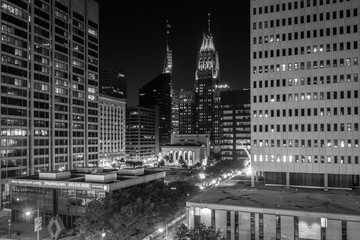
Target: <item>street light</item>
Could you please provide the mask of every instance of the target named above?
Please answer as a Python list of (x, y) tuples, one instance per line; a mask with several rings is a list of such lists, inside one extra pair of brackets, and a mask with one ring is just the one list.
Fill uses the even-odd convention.
[(42, 223), (40, 215), (39, 209), (35, 209), (37, 210), (26, 211), (25, 214), (26, 216), (30, 216), (32, 212), (36, 211), (37, 213), (37, 217), (34, 221), (34, 228), (37, 233), (37, 240), (41, 239), (39, 237), (39, 232), (41, 229), (41, 225)]
[(8, 224), (9, 234), (9, 238), (11, 238), (11, 219), (8, 219)]
[[(168, 228), (166, 224), (165, 226), (165, 239), (167, 239), (168, 232)], [(164, 228), (160, 228), (158, 229), (159, 233), (163, 233), (164, 232)]]

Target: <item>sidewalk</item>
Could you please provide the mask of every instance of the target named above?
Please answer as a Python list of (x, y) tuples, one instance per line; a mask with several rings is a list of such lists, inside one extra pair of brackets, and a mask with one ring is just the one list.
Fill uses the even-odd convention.
[[(8, 219), (10, 219), (10, 213), (3, 211), (5, 210), (0, 210), (0, 229), (5, 230), (6, 230), (7, 235), (6, 237), (0, 236), (0, 240), (7, 240), (11, 239), (16, 240), (36, 240), (37, 238), (37, 234), (34, 230), (34, 225), (32, 224), (18, 223), (11, 223), (11, 238), (8, 237)], [(50, 236), (46, 227), (42, 225), (42, 230), (40, 230), (39, 235), (39, 239), (44, 240), (51, 240)], [(60, 238), (63, 240), (68, 239), (66, 240), (74, 239), (69, 237), (68, 237), (66, 238)], [(18, 232), (18, 235), (14, 234)]]

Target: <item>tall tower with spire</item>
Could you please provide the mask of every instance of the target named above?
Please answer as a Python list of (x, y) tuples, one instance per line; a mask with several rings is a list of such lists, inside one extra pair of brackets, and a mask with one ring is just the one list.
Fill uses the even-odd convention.
[(171, 25), (169, 23), (167, 19), (166, 24), (166, 55), (164, 63), (163, 73), (172, 73), (172, 50), (170, 50), (169, 45), (169, 37)]
[[(170, 32), (170, 24), (166, 20), (166, 55), (162, 72), (152, 80), (145, 85), (139, 89), (139, 105), (145, 107), (152, 108), (156, 109), (156, 105), (159, 109), (159, 145), (160, 147), (170, 143), (172, 128), (173, 130), (173, 120), (172, 116), (177, 114), (173, 114), (173, 109), (178, 109), (173, 107), (174, 103), (173, 99), (172, 78), (172, 52), (169, 47), (168, 41), (168, 37)], [(174, 121), (176, 125), (176, 118)], [(146, 142), (147, 140), (143, 141)]]
[(215, 97), (215, 88), (218, 83), (219, 85), (220, 78), (219, 57), (214, 45), (213, 38), (210, 27), (211, 19), (210, 13), (208, 13), (208, 27), (207, 32), (203, 33), (203, 38), (201, 46), (199, 51), (197, 55), (197, 65), (195, 75), (195, 134), (210, 134), (210, 139), (213, 144), (214, 142), (214, 123), (215, 115), (214, 117)]

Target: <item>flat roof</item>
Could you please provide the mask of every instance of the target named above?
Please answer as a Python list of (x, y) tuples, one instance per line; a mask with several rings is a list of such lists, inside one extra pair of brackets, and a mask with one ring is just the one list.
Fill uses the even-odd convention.
[(306, 212), (316, 212), (334, 214), (360, 215), (360, 192), (357, 190), (336, 190), (332, 189), (325, 191), (322, 189), (291, 187), (290, 188), (273, 186), (266, 186), (262, 183), (256, 183), (255, 188), (251, 188), (249, 182), (232, 181), (232, 184), (224, 184), (217, 187), (213, 187), (201, 193), (187, 201), (187, 206), (216, 205), (224, 205), (245, 208), (253, 208), (283, 210)]
[[(73, 169), (70, 173), (70, 177), (58, 179), (41, 179), (38, 174), (34, 175), (18, 177), (10, 178), (8, 183), (13, 186), (36, 187), (50, 188), (67, 189), (83, 190), (104, 191), (109, 192), (135, 185), (142, 183), (149, 182), (155, 180), (161, 179), (165, 177), (166, 173), (165, 171), (146, 170), (145, 169), (144, 174), (140, 175), (122, 174), (117, 172), (117, 170), (107, 170), (102, 173), (88, 173), (73, 171)], [(93, 181), (85, 181), (85, 175), (101, 176), (105, 176), (109, 174), (113, 174), (116, 173), (116, 179), (109, 181), (100, 182), (95, 180)]]

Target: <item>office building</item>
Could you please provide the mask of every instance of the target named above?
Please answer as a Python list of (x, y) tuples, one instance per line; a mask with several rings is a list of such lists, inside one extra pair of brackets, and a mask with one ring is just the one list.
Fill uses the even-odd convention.
[(99, 85), (100, 93), (103, 94), (114, 97), (122, 99), (127, 99), (127, 84), (126, 75), (123, 73), (112, 68), (110, 64), (101, 68), (99, 73), (100, 79)]
[(159, 113), (159, 142), (160, 146), (170, 143), (171, 132), (172, 114), (171, 116), (172, 110), (171, 87), (171, 73), (162, 73), (155, 78), (144, 86), (139, 90), (139, 105), (145, 107), (154, 109), (157, 105)]
[(125, 136), (126, 130), (126, 101), (127, 100), (101, 94), (99, 95), (100, 117), (99, 146), (99, 167), (119, 167), (121, 162), (125, 162), (126, 156), (125, 152), (126, 148), (125, 146), (126, 142)]
[(172, 97), (171, 95), (172, 101), (172, 105), (171, 120), (172, 124), (171, 125), (171, 134), (178, 134), (179, 132), (179, 94), (180, 94), (178, 90), (172, 89)]
[(215, 152), (216, 151), (220, 151), (221, 133), (221, 107), (221, 93), (225, 91), (230, 91), (232, 90), (229, 84), (223, 83), (224, 84), (219, 84), (215, 85), (214, 94), (214, 130), (213, 128), (214, 134), (214, 148), (216, 148)]
[(126, 154), (128, 155), (128, 159), (134, 161), (141, 161), (145, 163), (148, 161), (156, 160), (159, 152), (159, 111), (157, 105), (155, 109), (139, 106), (131, 106), (126, 108)]
[(252, 166), (255, 171), (265, 173), (265, 183), (290, 186), (307, 186), (325, 188), (339, 188), (350, 189), (359, 185), (360, 166), (359, 161), (360, 150), (359, 145), (359, 59), (359, 0), (305, 1), (259, 1), (251, 1), (251, 120), (252, 130), (251, 134), (253, 159)]
[(215, 140), (214, 129), (214, 117), (215, 97), (214, 93), (215, 91), (215, 87), (219, 82), (220, 77), (219, 60), (218, 53), (215, 48), (214, 44), (213, 37), (210, 30), (210, 15), (209, 13), (208, 25), (208, 29), (207, 33), (204, 33), (202, 43), (199, 51), (197, 55), (197, 63), (195, 75), (195, 124), (193, 133), (200, 134), (209, 134), (213, 145)]
[(181, 89), (179, 93), (179, 133), (182, 134), (189, 134), (194, 133), (194, 120), (195, 122), (194, 115), (195, 111), (194, 110), (195, 106), (194, 93), (193, 91)]
[(237, 90), (221, 92), (221, 100), (220, 104), (221, 108), (220, 142), (221, 152), (221, 160), (236, 160), (243, 161), (249, 158), (243, 148), (250, 148), (250, 89), (244, 89), (242, 90)]
[(33, 1), (16, 0), (18, 1), (1, 1), (1, 40), (2, 44), (1, 53), (1, 149), (0, 160), (1, 164), (0, 189), (1, 200), (9, 200), (8, 178), (35, 174), (45, 171), (72, 169), (76, 167), (97, 166), (98, 162), (98, 98), (99, 25), (98, 2), (91, 0), (75, 1), (65, 0), (45, 1), (41, 0)]
[(145, 184), (155, 181), (164, 181), (165, 171), (153, 171), (142, 168), (122, 169), (106, 169), (98, 167), (93, 167), (89, 168), (79, 168), (69, 171), (61, 171), (41, 172), (36, 175), (15, 177), (9, 180), (11, 194), (13, 199), (11, 204), (12, 214), (11, 216), (12, 222), (28, 222), (30, 219), (25, 219), (23, 213), (25, 209), (38, 209), (44, 226), (49, 226), (50, 219), (54, 216), (58, 216), (67, 229), (74, 229), (76, 219), (85, 214), (87, 208), (87, 204), (95, 200), (100, 200), (106, 197), (110, 193), (112, 193), (141, 184)]
[(225, 239), (313, 239), (330, 240), (347, 239), (355, 240), (359, 238), (360, 220), (359, 204), (360, 196), (355, 188), (359, 187), (359, 97), (358, 66), (359, 50), (359, 10), (360, 2), (356, 0), (251, 0), (251, 147), (252, 157), (251, 166), (256, 173), (265, 175), (265, 184), (251, 182), (251, 184), (241, 183), (234, 178), (221, 187), (211, 189), (187, 201), (187, 216), (188, 226), (193, 227), (202, 222), (220, 229)]

